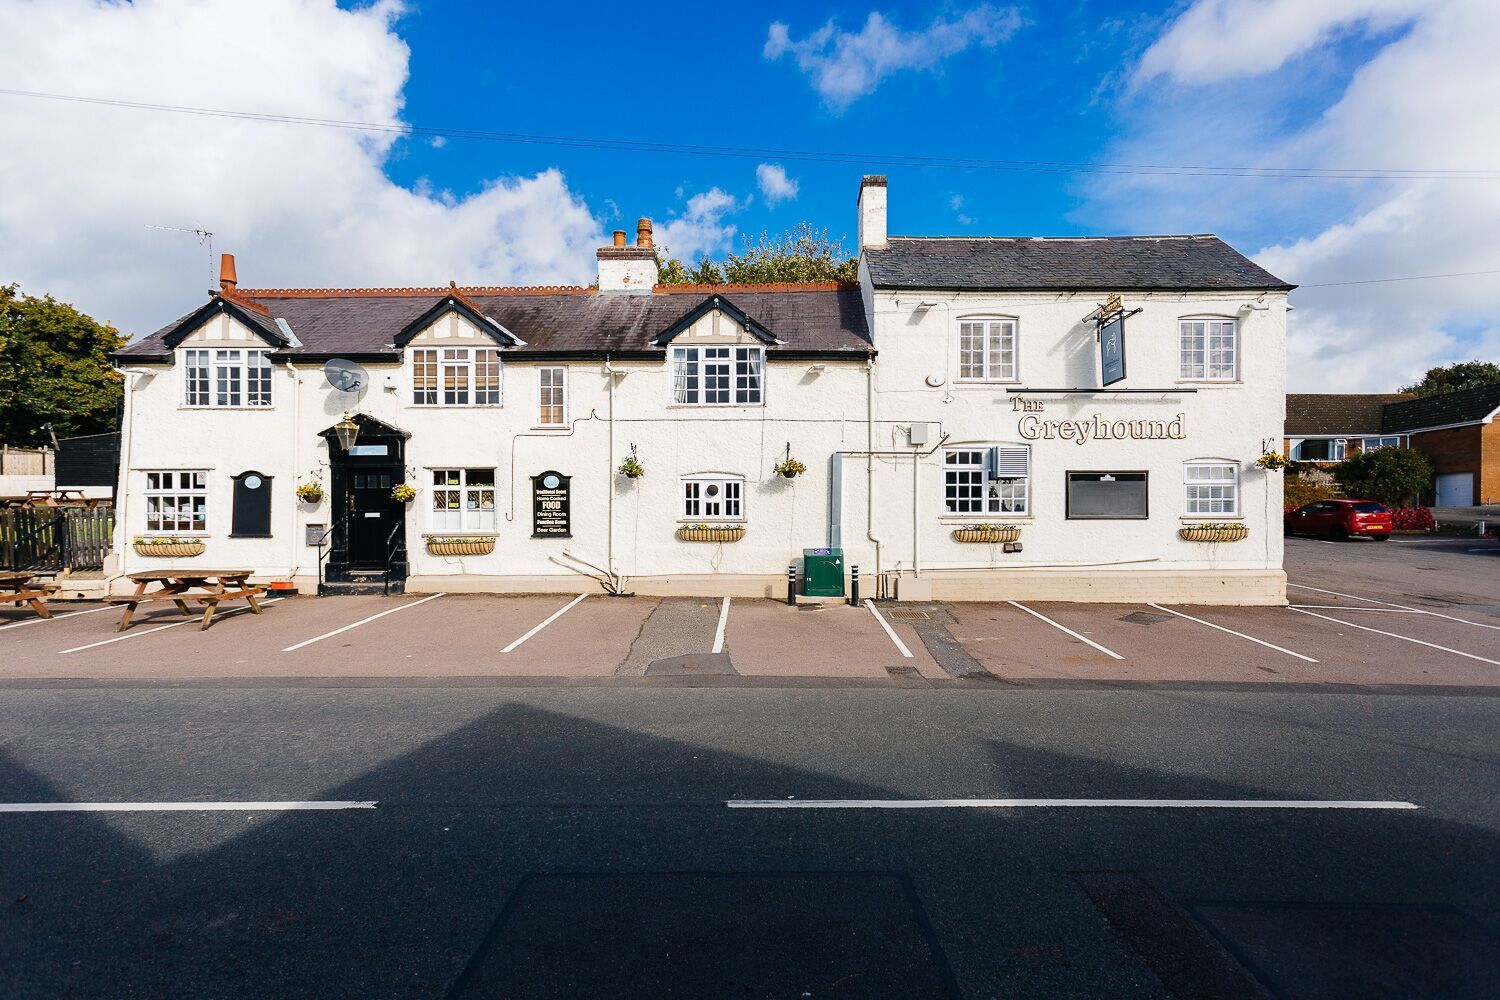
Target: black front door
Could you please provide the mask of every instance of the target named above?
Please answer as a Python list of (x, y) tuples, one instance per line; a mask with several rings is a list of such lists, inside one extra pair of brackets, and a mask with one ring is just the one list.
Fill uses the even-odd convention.
[(332, 472), (331, 493), (335, 531), (333, 556), (330, 560), (331, 579), (339, 579), (344, 570), (384, 570), (393, 544), (401, 540), (407, 506), (392, 496), (392, 488), (404, 482), (404, 438), (392, 429), (362, 415), (355, 418), (362, 426), (353, 446), (346, 450), (338, 445), (329, 432), (329, 455)]
[(392, 534), (403, 521), (404, 505), (392, 497), (392, 488), (398, 481), (399, 467), (374, 467), (352, 466), (347, 472), (348, 563), (351, 568), (376, 569), (384, 567)]

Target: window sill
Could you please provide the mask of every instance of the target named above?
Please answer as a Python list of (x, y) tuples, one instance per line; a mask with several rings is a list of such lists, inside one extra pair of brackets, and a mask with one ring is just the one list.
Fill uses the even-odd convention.
[(229, 412), (244, 411), (265, 412), (275, 410), (275, 405), (263, 406), (203, 406), (181, 405), (176, 409), (180, 411), (197, 412)]
[(193, 539), (198, 540), (206, 540), (212, 536), (206, 532), (193, 532), (147, 531), (142, 533), (140, 537), (147, 538)]
[(691, 526), (699, 524), (706, 524), (713, 527), (722, 525), (736, 527), (742, 527), (747, 525), (748, 521), (743, 518), (713, 517), (692, 517), (677, 519), (676, 523), (681, 526)]
[(488, 409), (503, 409), (505, 404), (501, 403), (469, 404), (423, 404), (415, 403), (407, 404), (412, 410), (463, 410)]
[(1181, 385), (1208, 386), (1237, 386), (1245, 384), (1243, 379), (1177, 379), (1174, 384)]
[(269, 539), (274, 535), (267, 533), (261, 534), (230, 534), (228, 537), (232, 539)]
[(701, 403), (697, 404), (685, 403), (669, 403), (666, 409), (719, 411), (732, 410), (757, 410), (764, 409), (767, 404), (763, 403)]
[(569, 429), (567, 422), (562, 424), (532, 425), (529, 429), (533, 431), (565, 431)]
[(939, 515), (939, 524), (965, 525), (1007, 523), (1014, 522), (1027, 523), (1035, 521), (1035, 516), (1030, 514), (996, 514), (992, 515)]
[(1179, 516), (1182, 521), (1186, 523), (1219, 522), (1243, 521), (1247, 518), (1242, 514), (1230, 514), (1208, 515), (1184, 514)]
[(447, 531), (431, 531), (422, 533), (420, 537), (424, 539), (437, 538), (480, 538), (485, 539), (498, 537), (498, 531), (493, 529), (489, 530), (477, 530)]
[(1005, 379), (963, 379), (955, 378), (952, 382), (952, 386), (956, 388), (963, 388), (967, 387), (982, 388), (988, 386), (1001, 385), (1010, 386), (1023, 384), (1019, 378)]

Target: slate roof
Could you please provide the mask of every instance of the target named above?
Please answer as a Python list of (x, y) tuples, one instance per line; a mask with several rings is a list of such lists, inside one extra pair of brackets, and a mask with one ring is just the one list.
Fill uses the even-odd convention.
[(1213, 235), (1075, 238), (932, 238), (890, 237), (887, 247), (864, 249), (873, 284), (878, 288), (950, 290), (1089, 290), (1093, 291), (1158, 290), (1290, 290), (1296, 286), (1279, 279)]
[(1481, 421), (1500, 408), (1500, 385), (1490, 385), (1467, 390), (1419, 398), (1409, 398), (1385, 408), (1383, 430), (1390, 433)]
[(1402, 394), (1288, 394), (1286, 398), (1285, 435), (1289, 437), (1315, 436), (1378, 435), (1383, 431), (1385, 407), (1389, 404), (1412, 398)]
[[(393, 341), (404, 329), (455, 293), (526, 343), (512, 350), (519, 356), (660, 355), (664, 348), (651, 342), (704, 301), (718, 294), (773, 334), (779, 343), (768, 345), (768, 355), (864, 355), (873, 350), (858, 286), (819, 282), (807, 285), (685, 286), (660, 287), (652, 294), (601, 294), (594, 288), (485, 288), (270, 290), (241, 289), (235, 294), (269, 310), (271, 329), (276, 318), (284, 319), (303, 346), (279, 350), (277, 357), (319, 359), (340, 355), (396, 357)], [(171, 359), (167, 339), (202, 310), (196, 310), (118, 352), (121, 361), (165, 361)]]

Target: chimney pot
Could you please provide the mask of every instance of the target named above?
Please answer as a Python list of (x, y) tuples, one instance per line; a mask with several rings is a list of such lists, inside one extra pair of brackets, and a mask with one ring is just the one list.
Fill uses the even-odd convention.
[(651, 219), (643, 217), (638, 220), (637, 227), (637, 247), (650, 248), (654, 245), (652, 236), (653, 228)]
[(233, 291), (237, 286), (237, 276), (234, 255), (229, 253), (222, 253), (221, 259), (220, 286), (222, 291)]
[(615, 230), (613, 233), (613, 245), (616, 247), (622, 247), (626, 246), (626, 230)]

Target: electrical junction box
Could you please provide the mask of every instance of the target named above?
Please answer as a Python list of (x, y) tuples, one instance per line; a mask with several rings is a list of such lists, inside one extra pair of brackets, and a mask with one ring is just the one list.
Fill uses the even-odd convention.
[(909, 443), (911, 447), (925, 447), (929, 442), (930, 424), (925, 422), (914, 422), (908, 427)]
[(826, 597), (844, 597), (844, 555), (841, 548), (809, 548), (803, 550), (803, 584), (802, 593), (807, 596)]

